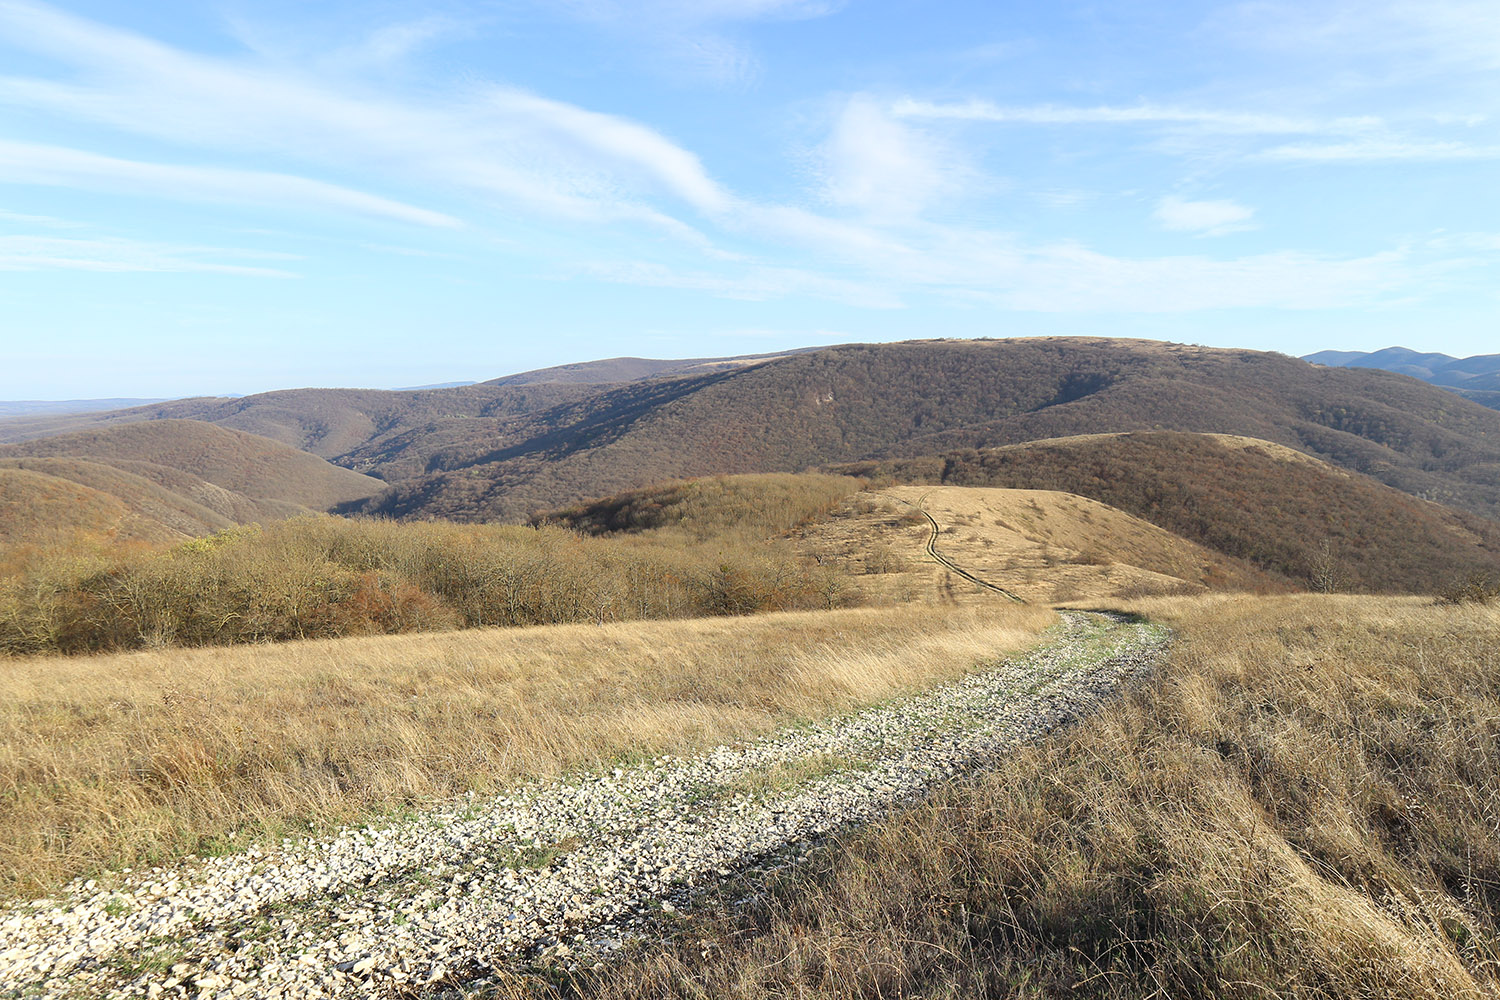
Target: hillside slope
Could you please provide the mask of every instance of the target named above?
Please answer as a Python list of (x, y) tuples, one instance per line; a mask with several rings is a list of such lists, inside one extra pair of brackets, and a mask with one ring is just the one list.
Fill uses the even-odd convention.
[[(368, 497), (379, 489), (382, 483), (269, 439), (197, 421), (157, 420), (83, 431), (0, 447), (0, 458), (79, 458), (108, 465), (118, 465), (135, 475), (152, 472), (151, 466), (184, 473), (216, 486), (258, 500), (273, 500), (309, 509), (322, 509)], [(155, 472), (158, 477), (169, 481), (171, 473)]]
[(935, 456), (837, 466), (846, 474), (890, 477), (905, 482), (1059, 490), (1090, 497), (1301, 585), (1333, 589), (1430, 592), (1472, 573), (1500, 575), (1500, 524), (1406, 495), (1366, 477), (1330, 466), (1301, 453), (1266, 442), (1234, 437), (1163, 432), (1138, 432), (1045, 440), (995, 449), (954, 451)]
[(1319, 367), (1282, 355), (1137, 341), (1069, 338), (996, 341), (941, 341), (837, 347), (715, 374), (634, 384), (517, 419), (491, 449), (466, 446), (426, 452), (425, 474), (396, 481), (392, 490), (362, 509), (398, 517), (512, 518), (582, 497), (614, 493), (664, 479), (741, 472), (786, 471), (863, 458), (918, 456), (960, 448), (992, 447), (1043, 438), (1128, 430), (1173, 430), (1248, 435), (1304, 451), (1412, 493), (1489, 515), (1500, 510), (1500, 414), (1418, 381), (1375, 371)]
[(56, 549), (81, 554), (92, 549), (137, 543), (154, 546), (186, 540), (190, 535), (140, 511), (114, 495), (66, 478), (6, 463), (0, 465), (0, 575), (19, 571), (47, 550)]
[[(439, 440), (421, 451), (479, 440), (492, 442), (504, 421), (587, 398), (611, 386), (657, 378), (709, 374), (792, 353), (674, 360), (623, 357), (527, 371), (483, 382), (397, 390), (314, 388), (280, 390), (233, 398), (199, 397), (171, 400), (121, 400), (106, 413), (101, 405), (40, 411), (17, 409), (14, 415), (0, 404), (0, 442), (14, 442), (124, 423), (168, 419), (194, 419), (257, 434), (328, 459), (348, 456), (341, 464), (388, 478), (383, 469), (387, 441), (433, 436)], [(408, 442), (391, 446), (406, 454)]]

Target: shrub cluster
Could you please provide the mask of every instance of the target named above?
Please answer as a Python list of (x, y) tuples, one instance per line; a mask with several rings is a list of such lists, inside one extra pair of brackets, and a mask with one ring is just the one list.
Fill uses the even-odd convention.
[(175, 645), (195, 646), (448, 629), (460, 627), (662, 618), (829, 606), (846, 602), (847, 590), (830, 570), (802, 562), (788, 545), (732, 535), (694, 539), (671, 531), (650, 536), (589, 538), (561, 528), (392, 522), (311, 516), (273, 524), (230, 530), (164, 551), (107, 558), (51, 559), (0, 582), (0, 653), (78, 653)]
[(1474, 604), (1489, 604), (1500, 596), (1500, 582), (1485, 574), (1476, 573), (1469, 576), (1461, 582), (1456, 582), (1440, 589), (1437, 595), (1438, 603), (1449, 605)]

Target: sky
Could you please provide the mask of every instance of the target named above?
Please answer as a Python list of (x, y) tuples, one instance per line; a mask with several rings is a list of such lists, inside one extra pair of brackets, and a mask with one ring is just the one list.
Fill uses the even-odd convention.
[(0, 0), (0, 398), (174, 397), (313, 385), (391, 387), (470, 379), (595, 358), (723, 356), (854, 341), (1059, 335), (1141, 337), (1297, 353), (1404, 346), (1459, 355), (1500, 352), (1500, 4), (1492, 0), (1283, 0), (1112, 3), (878, 0), (129, 1)]

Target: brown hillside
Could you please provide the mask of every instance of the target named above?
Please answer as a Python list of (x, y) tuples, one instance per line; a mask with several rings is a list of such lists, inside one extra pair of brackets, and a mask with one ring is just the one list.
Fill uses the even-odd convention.
[(197, 421), (161, 420), (80, 432), (0, 447), (0, 457), (79, 457), (101, 462), (142, 462), (186, 472), (215, 485), (254, 498), (279, 500), (317, 510), (369, 496), (381, 487), (377, 481), (268, 439)]
[[(159, 524), (168, 530), (160, 535), (164, 540), (177, 541), (213, 533), (256, 518), (241, 519), (228, 516), (190, 497), (133, 472), (110, 465), (87, 460), (66, 458), (0, 458), (0, 469), (15, 469), (42, 474), (83, 486), (107, 495), (134, 514)], [(201, 486), (227, 494), (225, 490), (183, 473), (175, 473), (184, 480), (193, 479)], [(35, 511), (30, 516), (44, 520), (45, 512)], [(253, 503), (240, 496), (246, 504)]]
[(837, 461), (929, 454), (958, 447), (990, 447), (1041, 438), (1127, 430), (1171, 430), (1248, 435), (1303, 451), (1406, 491), (1483, 513), (1500, 512), (1500, 414), (1414, 379), (1373, 370), (1322, 368), (1280, 354), (1074, 337), (995, 341), (943, 341), (847, 346), (781, 358), (723, 373), (621, 386), (574, 403), (525, 416), (488, 450), (483, 440), (429, 454), (426, 475), (402, 482), (366, 509), (401, 517), (515, 518), (580, 497), (613, 493), (666, 479), (739, 472), (793, 471)]
[(952, 451), (938, 456), (839, 466), (839, 472), (891, 477), (901, 481), (1059, 490), (1094, 498), (1197, 542), (1305, 586), (1382, 591), (1433, 591), (1469, 574), (1500, 574), (1500, 524), (1412, 497), (1362, 475), (1338, 469), (1273, 444), (1226, 437), (1165, 432), (1138, 432), (1039, 441), (997, 449)]
[(519, 384), (515, 385), (475, 385), (437, 389), (400, 391), (314, 388), (276, 391), (234, 399), (211, 397), (191, 398), (109, 412), (0, 419), (0, 441), (15, 442), (122, 424), (168, 419), (199, 420), (270, 438), (329, 460), (418, 427), (442, 427), (450, 421), (462, 425), (471, 420), (529, 413), (599, 392), (599, 385)]
[(484, 384), (490, 385), (529, 385), (553, 383), (598, 384), (624, 383), (662, 377), (703, 374), (716, 370), (729, 369), (806, 351), (806, 349), (765, 354), (712, 358), (680, 359), (652, 359), (633, 357), (623, 357), (551, 367), (498, 378)]
[(1155, 525), (1088, 498), (1054, 491), (915, 485), (867, 491), (850, 497), (829, 517), (810, 524), (801, 533), (799, 547), (818, 561), (850, 574), (866, 599), (881, 602), (986, 603), (997, 599), (994, 592), (962, 578), (931, 558), (926, 549), (933, 530), (923, 510), (938, 524), (937, 552), (963, 569), (1029, 603), (1052, 604), (1222, 590), (1239, 591), (1281, 589), (1285, 585), (1247, 563), (1183, 539)]
[(113, 550), (134, 543), (152, 546), (184, 541), (189, 536), (134, 511), (121, 500), (109, 494), (72, 481), (31, 469), (0, 466), (0, 576), (21, 571), (37, 560), (49, 557), (50, 552), (65, 552), (77, 557), (92, 551)]

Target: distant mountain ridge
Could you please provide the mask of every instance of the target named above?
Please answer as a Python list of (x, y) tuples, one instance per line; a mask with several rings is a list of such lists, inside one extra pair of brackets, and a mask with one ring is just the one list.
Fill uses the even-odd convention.
[(522, 521), (534, 512), (673, 479), (732, 473), (795, 472), (841, 462), (904, 458), (1016, 444), (1039, 439), (1127, 431), (1174, 431), (1248, 436), (1291, 448), (1411, 494), (1493, 518), (1500, 514), (1500, 414), (1417, 379), (1354, 367), (1322, 367), (1280, 354), (1125, 339), (1043, 338), (854, 344), (761, 356), (677, 361), (625, 358), (548, 369), (469, 386), (405, 392), (352, 389), (294, 389), (235, 399), (191, 399), (108, 413), (0, 420), (0, 440), (32, 440), (23, 453), (48, 454), (38, 436), (113, 430), (184, 420), (250, 434), (329, 460), (363, 485), (334, 509), (393, 517)]
[(52, 400), (0, 400), (0, 418), (20, 416), (62, 415), (81, 413), (116, 410), (164, 402), (162, 398), (102, 398), (98, 399)]
[(963, 448), (986, 448), (1044, 438), (1129, 430), (1170, 430), (1251, 436), (1294, 448), (1411, 493), (1492, 517), (1500, 512), (1500, 415), (1438, 388), (1363, 370), (1320, 367), (1272, 353), (1100, 338), (1030, 338), (986, 341), (930, 341), (848, 345), (781, 357), (716, 373), (630, 383), (512, 419), (495, 435), (437, 444), (429, 430), (408, 431), (393, 452), (360, 451), (358, 468), (380, 469), (393, 488), (356, 509), (393, 517), (518, 520), (540, 509), (675, 478), (724, 473), (786, 471), (862, 459), (912, 457)]
[(1432, 384), (1456, 390), (1486, 405), (1496, 406), (1500, 401), (1495, 394), (1500, 394), (1500, 354), (1478, 355), (1461, 358), (1434, 352), (1420, 352), (1401, 347), (1392, 347), (1372, 352), (1344, 351), (1324, 351), (1304, 356), (1303, 360), (1330, 367), (1350, 367), (1376, 369), (1411, 376)]

